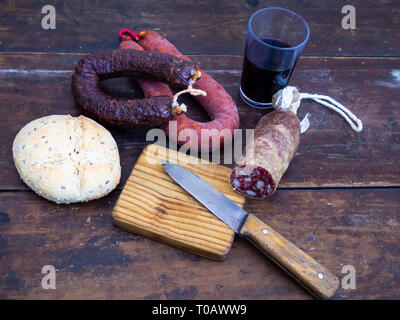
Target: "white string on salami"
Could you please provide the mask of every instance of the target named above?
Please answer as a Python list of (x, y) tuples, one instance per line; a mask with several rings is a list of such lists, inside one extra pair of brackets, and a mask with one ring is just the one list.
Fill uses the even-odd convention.
[[(299, 107), (302, 99), (311, 99), (332, 110), (340, 114), (347, 122), (356, 133), (362, 131), (363, 127), (362, 121), (358, 118), (347, 108), (341, 104), (330, 97), (324, 95), (304, 93), (300, 93), (296, 87), (288, 86), (283, 89), (278, 91), (273, 97), (273, 107), (276, 109), (288, 109), (296, 114)], [(303, 133), (308, 129), (310, 124), (309, 119), (310, 115), (307, 113), (306, 115), (300, 123), (301, 133)]]

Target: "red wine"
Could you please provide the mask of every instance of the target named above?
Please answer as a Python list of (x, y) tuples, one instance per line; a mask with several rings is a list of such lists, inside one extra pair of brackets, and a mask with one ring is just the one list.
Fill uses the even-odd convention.
[[(297, 60), (291, 68), (280, 71), (267, 70), (268, 66), (264, 69), (257, 66), (251, 61), (251, 57), (248, 57), (247, 51), (244, 58), (241, 82), (241, 88), (244, 94), (250, 99), (256, 102), (263, 103), (271, 103), (273, 94), (286, 86)], [(265, 43), (280, 48), (290, 48), (290, 45), (278, 39), (267, 38), (261, 40)], [(252, 56), (256, 55), (257, 52), (252, 51)], [(268, 65), (268, 60), (265, 64)], [(262, 52), (258, 53), (262, 54)]]

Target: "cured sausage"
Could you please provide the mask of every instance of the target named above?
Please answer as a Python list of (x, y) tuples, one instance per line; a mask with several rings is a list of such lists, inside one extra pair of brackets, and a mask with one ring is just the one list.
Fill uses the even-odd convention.
[[(145, 79), (140, 77), (140, 76), (135, 78), (139, 85), (142, 89), (145, 97), (148, 98), (160, 96), (166, 96), (170, 97), (172, 102), (173, 94), (169, 87), (166, 83), (159, 81), (151, 79)], [(144, 50), (139, 44), (132, 40), (132, 36), (124, 36), (121, 41), (119, 48), (122, 49), (127, 49)]]
[(257, 199), (262, 199), (268, 197), (274, 193), (279, 182), (294, 156), (299, 144), (300, 138), (300, 123), (297, 116), (292, 111), (279, 109), (267, 114), (261, 118), (256, 127), (254, 133), (254, 139), (251, 139), (246, 147), (246, 151), (238, 161), (230, 176), (229, 181), (233, 188), (238, 192), (250, 198)]
[[(188, 118), (184, 113), (174, 115), (173, 118), (177, 124), (176, 137), (174, 130), (170, 130), (169, 126), (165, 125), (162, 127), (170, 137), (177, 140), (179, 144), (185, 144), (190, 148), (199, 148), (203, 151), (212, 151), (223, 146), (223, 144), (231, 140), (235, 129), (239, 128), (239, 117), (237, 108), (232, 98), (218, 82), (198, 67), (198, 69), (201, 73), (201, 78), (195, 83), (193, 87), (207, 92), (207, 96), (197, 96), (195, 98), (202, 106), (211, 118), (211, 122), (198, 122)], [(171, 54), (187, 61), (191, 60), (179, 52), (176, 47), (163, 37), (150, 29), (139, 33), (139, 43), (145, 50)], [(180, 133), (185, 133), (185, 129), (192, 129), (196, 133), (197, 139), (193, 140), (192, 137), (187, 136), (180, 137)], [(219, 143), (215, 144), (215, 138)]]
[(114, 98), (107, 95), (100, 89), (99, 82), (104, 79), (136, 74), (146, 74), (176, 86), (185, 87), (192, 84), (199, 77), (199, 73), (193, 63), (178, 58), (168, 54), (129, 49), (93, 54), (81, 59), (77, 64), (72, 79), (72, 91), (76, 102), (88, 116), (106, 124), (123, 127), (144, 126), (159, 126), (171, 119), (174, 111), (179, 112), (179, 108), (171, 109), (172, 98), (168, 95), (141, 99), (128, 99)]

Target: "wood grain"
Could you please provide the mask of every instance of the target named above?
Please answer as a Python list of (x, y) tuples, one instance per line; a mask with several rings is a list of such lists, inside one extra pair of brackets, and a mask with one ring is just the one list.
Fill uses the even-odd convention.
[[(302, 15), (310, 23), (311, 37), (291, 81), (303, 91), (330, 95), (354, 111), (364, 121), (364, 131), (357, 135), (334, 113), (310, 102), (304, 101), (299, 114), (311, 113), (311, 128), (302, 138), (300, 148), (274, 196), (267, 201), (247, 201), (245, 208), (343, 279), (342, 266), (353, 265), (356, 271), (356, 290), (339, 289), (335, 299), (400, 299), (400, 188), (400, 127), (398, 101), (400, 58), (400, 44), (398, 0), (352, 0), (357, 12), (357, 30), (343, 30), (340, 25), (342, 1), (319, 2), (306, 0), (238, 1), (144, 1), (110, 1), (101, 4), (88, 0), (52, 1), (57, 11), (57, 30), (43, 30), (40, 25), (42, 4), (32, 0), (2, 2), (0, 37), (0, 199), (0, 299), (310, 299), (309, 295), (247, 241), (240, 238), (234, 240), (228, 260), (215, 262), (113, 227), (111, 213), (121, 191), (116, 190), (106, 197), (89, 203), (60, 206), (38, 197), (21, 182), (12, 163), (11, 144), (18, 130), (29, 121), (48, 114), (79, 114), (70, 92), (70, 77), (75, 64), (83, 53), (114, 49), (118, 46), (117, 31), (126, 27), (136, 30), (152, 28), (169, 38), (184, 54), (202, 54), (191, 57), (223, 85), (238, 103), (242, 128), (253, 128), (264, 112), (248, 108), (239, 99), (238, 90), (247, 20), (252, 12), (264, 6), (286, 7)], [(109, 128), (119, 145), (123, 175), (120, 189), (126, 181), (133, 165), (146, 145), (146, 129), (125, 130)], [(138, 97), (142, 95), (133, 79), (116, 79), (102, 83), (104, 90), (117, 96)], [(57, 290), (43, 290), (41, 268), (49, 263), (57, 268)], [(190, 116), (204, 121), (208, 116), (189, 98)]]
[(339, 281), (337, 277), (307, 254), (285, 238), (269, 226), (255, 216), (250, 213), (240, 231), (240, 234), (252, 241), (268, 256), (279, 266), (301, 284), (316, 297), (323, 299), (329, 299), (337, 292), (339, 285)]
[[(293, 76), (291, 83), (298, 86), (302, 92), (328, 94), (349, 108), (363, 120), (364, 130), (358, 134), (354, 133), (345, 121), (337, 114), (315, 103), (308, 101), (303, 101), (299, 111), (300, 119), (308, 112), (311, 114), (311, 127), (301, 138), (300, 147), (279, 186), (281, 188), (350, 186), (349, 187), (400, 186), (400, 167), (398, 163), (400, 156), (400, 110), (397, 106), (397, 100), (399, 84), (396, 71), (400, 69), (400, 58), (319, 58), (305, 57), (300, 59)], [(3, 133), (0, 137), (0, 190), (27, 190), (26, 186), (19, 179), (13, 164), (11, 152), (12, 141), (19, 130), (29, 121), (50, 114), (69, 114), (78, 115), (81, 111), (75, 106), (70, 89), (70, 79), (73, 68), (82, 55), (70, 54), (45, 54), (4, 53), (0, 55), (0, 102), (2, 106), (0, 123)], [(241, 128), (254, 128), (258, 121), (265, 112), (253, 109), (245, 105), (239, 98), (238, 85), (240, 78), (242, 56), (192, 56), (191, 58), (220, 82), (228, 91), (237, 103), (240, 115)], [(126, 180), (137, 158), (145, 145), (149, 143), (146, 139), (147, 128), (128, 130), (110, 128), (120, 150), (122, 170), (122, 186)], [(128, 97), (140, 96), (140, 91), (135, 92), (135, 83), (130, 79), (122, 78), (108, 81), (103, 84), (110, 94)], [(184, 102), (190, 105), (189, 112), (190, 116), (203, 121), (207, 118), (199, 106), (189, 99)]]
[(152, 144), (145, 148), (135, 164), (129, 177), (113, 210), (113, 220), (115, 224), (125, 230), (160, 241), (214, 260), (221, 260), (225, 259), (231, 247), (234, 236), (234, 232), (189, 194), (173, 181), (163, 169), (160, 160), (167, 160), (180, 165), (190, 170), (202, 178), (237, 204), (242, 207), (245, 201), (244, 197), (233, 191), (228, 182), (230, 172), (229, 168), (221, 167), (209, 162), (201, 162), (197, 159), (175, 151)]
[(2, 24), (0, 31), (0, 51), (92, 52), (116, 48), (118, 44), (118, 31), (123, 28), (131, 28), (136, 31), (147, 29), (154, 29), (166, 36), (185, 54), (243, 54), (248, 20), (252, 13), (261, 8), (275, 6), (290, 9), (299, 14), (310, 24), (311, 37), (303, 54), (310, 55), (351, 56), (400, 56), (400, 35), (398, 31), (398, 22), (399, 8), (397, 0), (357, 0), (350, 2), (356, 9), (356, 30), (344, 30), (341, 25), (343, 1), (275, 0), (243, 0), (239, 1), (223, 0), (199, 0), (190, 4), (186, 0), (162, 1), (157, 0), (139, 1), (110, 0), (103, 4), (89, 0), (54, 0), (50, 3), (57, 9), (56, 30), (43, 30), (40, 23), (44, 16), (41, 12), (42, 4), (32, 0), (6, 1), (0, 13)]
[[(146, 238), (121, 230), (113, 225), (111, 213), (121, 191), (116, 190), (105, 198), (87, 203), (68, 205), (57, 205), (39, 197), (32, 192), (0, 192), (0, 297), (10, 299), (225, 299), (311, 299), (306, 292), (245, 239), (236, 238), (227, 259), (222, 262), (215, 262)], [(341, 272), (344, 265), (353, 265), (356, 270), (356, 289), (339, 290), (336, 299), (400, 299), (400, 189), (279, 190), (269, 201), (247, 201), (245, 210), (254, 214), (338, 276), (341, 280), (346, 274)], [(48, 264), (54, 265), (57, 270), (57, 290), (43, 290), (41, 286), (41, 267)]]

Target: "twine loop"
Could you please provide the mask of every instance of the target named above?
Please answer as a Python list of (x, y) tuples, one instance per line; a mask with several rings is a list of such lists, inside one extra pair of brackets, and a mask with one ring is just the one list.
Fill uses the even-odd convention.
[(171, 103), (172, 112), (176, 114), (179, 114), (187, 111), (187, 106), (183, 103), (179, 104), (178, 100), (177, 102), (179, 96), (183, 94), (189, 93), (194, 96), (200, 95), (205, 96), (207, 96), (207, 92), (199, 89), (195, 89), (190, 85), (188, 88), (176, 93), (173, 98), (172, 105)]
[[(347, 108), (346, 107), (330, 97), (325, 95), (314, 94), (304, 93), (300, 93), (296, 87), (288, 86), (283, 89), (279, 90), (273, 97), (272, 104), (274, 109), (280, 109), (289, 110), (296, 114), (299, 107), (302, 99), (311, 99), (328, 108), (338, 113), (342, 116), (355, 132), (361, 132), (363, 128), (362, 121)], [(309, 127), (310, 123), (309, 119), (311, 114), (307, 113), (306, 115), (300, 123), (301, 133), (304, 133)]]

